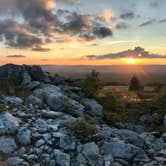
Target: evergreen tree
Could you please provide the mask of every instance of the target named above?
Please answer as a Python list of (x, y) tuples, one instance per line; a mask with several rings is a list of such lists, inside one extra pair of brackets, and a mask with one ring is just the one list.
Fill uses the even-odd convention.
[(142, 87), (138, 78), (134, 75), (131, 79), (130, 81), (129, 88), (130, 91), (137, 91), (142, 89)]

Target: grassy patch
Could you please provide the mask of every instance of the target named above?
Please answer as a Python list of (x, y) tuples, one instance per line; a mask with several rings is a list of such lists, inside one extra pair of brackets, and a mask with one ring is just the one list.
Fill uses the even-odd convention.
[(91, 140), (93, 135), (97, 133), (98, 129), (96, 124), (95, 121), (88, 119), (82, 118), (80, 119), (66, 124), (66, 127), (70, 129), (76, 137), (77, 138), (82, 142), (86, 142)]

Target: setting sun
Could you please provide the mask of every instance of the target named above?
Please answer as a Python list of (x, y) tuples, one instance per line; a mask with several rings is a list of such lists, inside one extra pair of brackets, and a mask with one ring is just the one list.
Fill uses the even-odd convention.
[(131, 57), (127, 59), (127, 62), (131, 64), (134, 64), (136, 61), (136, 59), (132, 57)]

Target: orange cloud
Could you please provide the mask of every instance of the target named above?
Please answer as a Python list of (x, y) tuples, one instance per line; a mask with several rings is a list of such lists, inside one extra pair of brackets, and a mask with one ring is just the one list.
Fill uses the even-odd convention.
[(103, 11), (102, 16), (104, 20), (104, 21), (109, 22), (110, 22), (110, 21), (113, 17), (114, 15), (112, 11), (106, 9), (106, 10)]

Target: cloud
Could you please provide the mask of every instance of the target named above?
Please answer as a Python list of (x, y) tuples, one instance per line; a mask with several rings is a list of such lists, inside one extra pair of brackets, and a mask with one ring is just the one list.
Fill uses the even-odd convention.
[(131, 57), (140, 59), (145, 58), (151, 59), (158, 58), (166, 58), (166, 56), (164, 56), (157, 54), (152, 54), (147, 51), (143, 50), (145, 49), (140, 47), (134, 47), (136, 48), (132, 50), (128, 50), (117, 53), (112, 54), (100, 55), (101, 56), (94, 55), (89, 55), (85, 57), (91, 60), (95, 60), (110, 59), (126, 58), (127, 58)]
[(160, 5), (159, 1), (155, 0), (155, 1), (150, 2), (150, 6), (154, 8), (160, 7), (158, 6)]
[(155, 22), (157, 21), (154, 19), (150, 19), (152, 20), (149, 20), (145, 22), (143, 22), (143, 23), (139, 25), (139, 27), (143, 27), (146, 26), (151, 25)]
[(37, 45), (41, 45), (44, 44), (42, 38), (39, 37), (35, 35), (30, 31), (28, 26), (26, 24), (18, 23), (15, 20), (11, 19), (8, 19), (0, 21), (0, 35), (5, 42), (5, 44), (11, 47), (20, 48), (27, 48), (32, 47)]
[(11, 58), (25, 58), (27, 56), (21, 55), (9, 55), (6, 57)]
[(166, 23), (166, 19), (162, 19), (162, 20), (157, 21), (160, 23)]
[(135, 16), (134, 12), (127, 12), (120, 15), (121, 20), (122, 19), (133, 19)]
[(48, 48), (44, 48), (39, 46), (31, 49), (33, 50), (31, 51), (44, 52), (48, 52), (52, 49)]
[(123, 22), (120, 22), (116, 24), (115, 27), (117, 29), (127, 29), (128, 27), (128, 25), (127, 24)]
[(102, 17), (104, 21), (108, 23), (109, 22), (110, 22), (114, 15), (112, 11), (106, 9), (106, 11), (105, 9), (102, 13)]
[(108, 36), (113, 36), (113, 33), (110, 28), (104, 27), (98, 27), (100, 28), (96, 27), (98, 28), (94, 28), (94, 33), (97, 37), (101, 38), (110, 37)]

